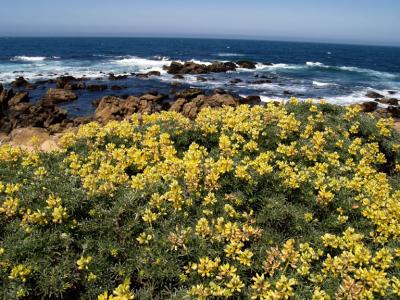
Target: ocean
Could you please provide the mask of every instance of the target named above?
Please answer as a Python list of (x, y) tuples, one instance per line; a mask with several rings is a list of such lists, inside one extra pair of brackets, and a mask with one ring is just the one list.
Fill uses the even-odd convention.
[[(185, 87), (199, 87), (207, 90), (222, 88), (240, 96), (253, 95), (260, 95), (263, 101), (271, 99), (288, 99), (292, 94), (301, 99), (324, 99), (332, 103), (343, 105), (370, 100), (364, 95), (372, 89), (383, 95), (389, 95), (389, 91), (396, 92), (392, 97), (400, 96), (400, 47), (387, 47), (264, 41), (208, 39), (152, 38), (0, 38), (0, 83), (7, 85), (17, 77), (22, 76), (32, 82), (56, 77), (67, 74), (78, 77), (85, 76), (96, 82), (111, 84), (107, 78), (107, 73), (121, 74), (142, 73), (153, 71), (161, 71), (161, 76), (144, 79), (131, 76), (117, 83), (127, 88), (120, 91), (107, 91), (90, 93), (78, 90), (78, 100), (64, 105), (72, 116), (89, 114), (93, 112), (92, 100), (108, 94), (125, 94), (136, 95), (152, 90), (167, 93), (171, 92), (171, 83), (178, 81)], [(173, 61), (193, 61), (206, 64), (215, 61), (237, 61), (250, 60), (258, 63), (256, 69), (239, 69), (235, 72), (200, 75), (208, 81), (198, 81), (196, 75), (187, 75), (182, 79), (177, 80), (163, 70), (163, 65), (168, 65)], [(33, 101), (40, 99), (47, 86), (30, 91)], [(256, 80), (262, 76), (271, 79), (272, 83), (261, 83)], [(235, 83), (230, 82), (240, 78)]]

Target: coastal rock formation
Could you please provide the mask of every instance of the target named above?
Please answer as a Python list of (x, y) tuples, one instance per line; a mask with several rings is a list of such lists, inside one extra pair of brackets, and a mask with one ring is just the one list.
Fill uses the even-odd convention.
[(135, 113), (150, 114), (161, 111), (164, 108), (160, 102), (167, 96), (160, 94), (156, 94), (154, 93), (150, 94), (148, 93), (140, 97), (130, 96), (126, 99), (121, 98), (113, 96), (106, 96), (101, 99), (99, 103), (95, 112), (95, 119), (102, 122), (106, 122), (110, 120), (121, 120)]
[(94, 92), (103, 91), (107, 89), (109, 87), (105, 84), (92, 84), (87, 86), (87, 90)]
[(1, 111), (7, 110), (8, 108), (8, 101), (15, 95), (12, 89), (7, 90), (2, 88), (2, 90), (0, 94), (0, 107)]
[(57, 140), (55, 136), (51, 136), (44, 128), (30, 127), (25, 128), (21, 128), (15, 129), (10, 133), (9, 138), (9, 144), (19, 147), (25, 150), (30, 151), (39, 150), (45, 152), (50, 152), (55, 151), (60, 149), (57, 143)]
[(108, 77), (108, 78), (110, 81), (123, 80), (128, 78), (128, 75), (115, 75), (112, 73), (110, 73)]
[(384, 104), (393, 105), (397, 105), (399, 104), (399, 100), (395, 98), (389, 98), (385, 97), (385, 98), (375, 100), (378, 102)]
[(261, 100), (260, 96), (256, 95), (251, 95), (240, 99), (240, 104), (256, 105), (261, 104)]
[(215, 62), (208, 65), (195, 63), (190, 61), (183, 64), (179, 62), (173, 62), (168, 66), (164, 66), (164, 69), (170, 74), (198, 74), (215, 73), (219, 73), (231, 71), (235, 71), (237, 66), (233, 63), (229, 62), (221, 63), (223, 62)]
[(237, 61), (236, 64), (241, 68), (251, 69), (255, 69), (256, 68), (256, 64), (254, 62), (242, 60), (241, 61)]
[(21, 76), (21, 77), (16, 78), (11, 84), (12, 86), (16, 88), (27, 87), (31, 86), (31, 85), (25, 78)]
[(170, 110), (171, 111), (179, 112), (186, 116), (190, 118), (195, 118), (197, 115), (203, 108), (208, 107), (216, 108), (224, 106), (234, 106), (232, 107), (238, 106), (239, 100), (233, 96), (225, 93), (221, 94), (221, 93), (216, 92), (212, 95), (208, 96), (201, 94), (190, 100), (183, 98), (179, 98), (171, 105)]
[(371, 92), (368, 92), (365, 96), (369, 98), (375, 99), (379, 99), (384, 97), (384, 96), (376, 92), (373, 91), (369, 91)]
[(27, 92), (19, 92), (8, 101), (8, 106), (15, 106), (21, 103), (25, 103), (29, 102), (29, 93)]
[(61, 89), (62, 89), (68, 84), (72, 82), (74, 82), (78, 81), (78, 79), (72, 76), (61, 76), (57, 78), (56, 78), (55, 82), (56, 84), (56, 88)]
[(43, 103), (50, 104), (57, 104), (59, 103), (72, 101), (78, 99), (77, 95), (73, 92), (68, 90), (60, 89), (56, 89), (50, 88), (43, 97)]

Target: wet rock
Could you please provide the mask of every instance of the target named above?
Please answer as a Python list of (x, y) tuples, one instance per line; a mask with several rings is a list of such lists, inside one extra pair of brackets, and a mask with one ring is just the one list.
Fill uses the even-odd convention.
[(273, 82), (269, 79), (261, 79), (259, 80), (258, 80), (250, 82), (252, 84), (269, 84)]
[(0, 82), (0, 94), (1, 94), (4, 88), (2, 84)]
[(151, 71), (145, 74), (148, 76), (161, 76), (161, 73), (158, 71)]
[(103, 84), (92, 84), (87, 86), (87, 90), (91, 91), (92, 92), (97, 92), (107, 90), (107, 85)]
[(378, 93), (373, 91), (369, 91), (365, 96), (369, 98), (378, 99), (383, 98), (384, 96)]
[(173, 79), (184, 79), (184, 76), (179, 74), (175, 75), (174, 74)]
[(394, 91), (388, 91), (389, 94), (392, 95), (396, 94), (398, 92)]
[(260, 96), (256, 95), (250, 95), (248, 96), (240, 99), (240, 104), (243, 104), (256, 105), (261, 103), (261, 99)]
[(77, 79), (75, 77), (71, 76), (61, 76), (55, 79), (56, 87), (56, 88), (61, 89), (62, 89), (66, 86), (65, 85), (71, 82), (77, 81)]
[(199, 95), (203, 94), (203, 91), (197, 88), (191, 88), (184, 90), (180, 92), (175, 95), (177, 99), (180, 98), (187, 99), (185, 100), (190, 100), (198, 96)]
[(9, 90), (5, 89), (4, 88), (0, 94), (0, 110), (4, 111), (4, 110), (8, 109), (8, 101), (15, 95), (12, 89)]
[(182, 111), (184, 105), (188, 102), (187, 100), (183, 98), (180, 98), (178, 99), (172, 103), (169, 110), (171, 111), (180, 112)]
[(22, 77), (19, 77), (11, 83), (12, 86), (16, 88), (26, 87), (30, 85), (30, 84), (25, 78), (21, 76)]
[(49, 104), (56, 104), (64, 102), (69, 102), (77, 99), (78, 98), (76, 94), (71, 91), (62, 89), (56, 89), (50, 88), (46, 93), (42, 99), (44, 103)]
[(233, 63), (226, 62), (226, 63), (219, 62), (215, 62), (209, 65), (194, 63), (196, 62), (186, 62), (183, 64), (179, 62), (173, 62), (168, 66), (164, 66), (164, 69), (170, 74), (201, 74), (214, 73), (212, 72), (219, 73), (237, 70), (236, 67)]
[(110, 73), (108, 77), (109, 80), (113, 81), (120, 80), (124, 80), (128, 78), (128, 75), (117, 75), (117, 76), (112, 73)]
[(142, 79), (147, 79), (149, 76), (146, 74), (139, 73), (134, 75), (137, 76), (135, 77)]
[(74, 83), (70, 82), (64, 85), (64, 89), (67, 90), (81, 90), (86, 88), (86, 84), (83, 82), (78, 82)]
[(375, 100), (378, 102), (383, 104), (394, 105), (398, 105), (399, 101), (398, 99), (394, 98), (389, 98), (385, 97), (385, 98)]
[(294, 95), (294, 93), (290, 91), (285, 90), (284, 92), (283, 90), (283, 95), (290, 96), (290, 95)]
[(400, 107), (396, 106), (388, 106), (387, 109), (388, 113), (390, 113), (392, 117), (396, 118), (400, 118)]
[(116, 91), (122, 90), (127, 88), (122, 86), (116, 85), (112, 85), (111, 88), (111, 90)]
[(15, 106), (21, 103), (25, 103), (29, 102), (29, 93), (27, 92), (20, 92), (18, 93), (8, 101), (8, 106)]
[(140, 97), (139, 99), (141, 100), (150, 101), (158, 102), (163, 100), (167, 98), (168, 96), (163, 94), (157, 93), (159, 92), (151, 93), (153, 92), (148, 92), (148, 93), (141, 96)]
[(229, 81), (231, 82), (229, 83), (233, 84), (237, 84), (243, 82), (243, 80), (237, 78)]
[(236, 64), (241, 68), (251, 69), (255, 69), (256, 68), (256, 64), (255, 63), (251, 61), (241, 60), (242, 61), (237, 61)]
[(268, 66), (273, 66), (273, 63), (269, 62), (263, 62), (263, 65)]
[(207, 80), (205, 77), (199, 76), (195, 79), (197, 79), (197, 81), (204, 82), (208, 81)]

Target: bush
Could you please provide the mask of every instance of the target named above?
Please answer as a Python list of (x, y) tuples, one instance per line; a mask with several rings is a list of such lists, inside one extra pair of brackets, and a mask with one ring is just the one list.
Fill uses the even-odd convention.
[(226, 107), (218, 110), (204, 109), (193, 122), (176, 113), (165, 112), (139, 118), (134, 115), (130, 121), (111, 122), (103, 126), (94, 122), (80, 127), (77, 133), (66, 134), (61, 141), (65, 150), (55, 153), (27, 153), (6, 145), (0, 148), (0, 237), (0, 293), (2, 299), (139, 299), (243, 298), (262, 299), (355, 299), (372, 298), (397, 299), (400, 295), (400, 245), (399, 136), (391, 130), (390, 121), (374, 119), (371, 115), (361, 114), (357, 107), (345, 108), (325, 104), (299, 103), (293, 98), (288, 105)]

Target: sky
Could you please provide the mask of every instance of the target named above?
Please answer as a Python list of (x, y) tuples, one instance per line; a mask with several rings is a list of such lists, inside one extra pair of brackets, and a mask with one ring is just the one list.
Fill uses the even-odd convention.
[(257, 39), (350, 43), (358, 44), (395, 45), (400, 46), (400, 0), (111, 0), (0, 0), (0, 36), (120, 36), (181, 37), (242, 38)]

